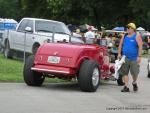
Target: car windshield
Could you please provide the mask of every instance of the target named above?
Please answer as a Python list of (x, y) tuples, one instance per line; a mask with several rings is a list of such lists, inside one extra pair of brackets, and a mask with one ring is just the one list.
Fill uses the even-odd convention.
[(38, 32), (48, 32), (53, 33), (54, 32), (55, 33), (66, 34), (70, 35), (71, 34), (69, 30), (68, 29), (65, 24), (61, 23), (54, 22), (48, 21), (43, 21), (37, 20), (39, 21), (35, 21), (35, 31)]

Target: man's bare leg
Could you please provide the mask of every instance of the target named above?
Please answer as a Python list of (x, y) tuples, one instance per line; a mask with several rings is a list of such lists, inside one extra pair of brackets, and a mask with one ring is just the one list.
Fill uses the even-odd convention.
[(128, 87), (129, 78), (128, 75), (124, 75), (126, 76), (123, 76), (123, 82), (125, 83), (124, 88), (120, 91), (123, 92), (130, 92), (129, 88)]
[(133, 80), (132, 85), (133, 85), (133, 89), (134, 91), (138, 91), (137, 81), (138, 77), (139, 76), (136, 76), (132, 75)]
[(128, 75), (125, 75), (123, 78), (123, 80), (125, 84), (126, 87), (128, 87), (129, 78)]

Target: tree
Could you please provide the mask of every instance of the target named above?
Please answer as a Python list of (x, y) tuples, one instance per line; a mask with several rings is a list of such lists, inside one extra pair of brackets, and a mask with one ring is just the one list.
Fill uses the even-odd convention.
[(149, 8), (150, 4), (149, 0), (131, 0), (129, 6), (132, 8), (133, 16), (134, 14), (133, 18), (139, 27), (140, 26), (145, 27), (145, 28), (150, 30), (149, 25), (150, 27), (150, 20), (149, 22), (150, 18), (150, 9)]
[(96, 26), (100, 29), (102, 25), (103, 26), (110, 29), (116, 26), (124, 26), (129, 22), (135, 22), (139, 27), (139, 25), (145, 27), (145, 28), (149, 28), (150, 23), (149, 18), (150, 20), (150, 10), (149, 8), (150, 4), (149, 0), (117, 0), (113, 1), (107, 0), (11, 0), (13, 1), (7, 0), (0, 0), (0, 13), (1, 17), (13, 18), (18, 20), (22, 18), (23, 17), (28, 17), (45, 18), (55, 20), (62, 21), (68, 24), (70, 23), (79, 25), (84, 24), (88, 24)]
[(0, 0), (0, 16), (3, 18), (7, 18), (20, 19), (21, 15), (21, 8), (20, 1), (18, 0)]
[(22, 7), (23, 11), (23, 15), (26, 17), (36, 17), (43, 18), (47, 18), (49, 14), (48, 13), (48, 8), (47, 1), (45, 0), (21, 0)]

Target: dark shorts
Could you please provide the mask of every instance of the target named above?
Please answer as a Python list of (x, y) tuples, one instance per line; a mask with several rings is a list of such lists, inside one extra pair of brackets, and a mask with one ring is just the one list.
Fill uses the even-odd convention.
[(140, 67), (137, 61), (131, 61), (126, 58), (125, 62), (122, 66), (119, 71), (119, 75), (120, 73), (123, 77), (124, 76), (129, 74), (129, 70), (131, 74), (133, 76), (138, 76), (140, 69)]

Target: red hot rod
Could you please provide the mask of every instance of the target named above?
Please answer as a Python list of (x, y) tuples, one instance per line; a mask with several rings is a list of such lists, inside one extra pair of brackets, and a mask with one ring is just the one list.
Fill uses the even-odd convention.
[[(100, 83), (101, 78), (102, 79), (107, 79), (111, 77), (114, 72), (114, 68), (110, 64), (109, 54), (106, 47), (102, 47), (98, 45), (81, 44), (65, 43), (46, 43), (39, 48), (35, 56), (33, 55), (28, 57), (24, 66), (24, 80), (27, 85), (32, 86), (41, 86), (46, 76), (47, 77), (55, 77), (68, 79), (77, 78), (79, 86), (82, 91), (92, 92), (96, 91)], [(119, 84), (122, 82), (121, 79), (120, 80)]]

